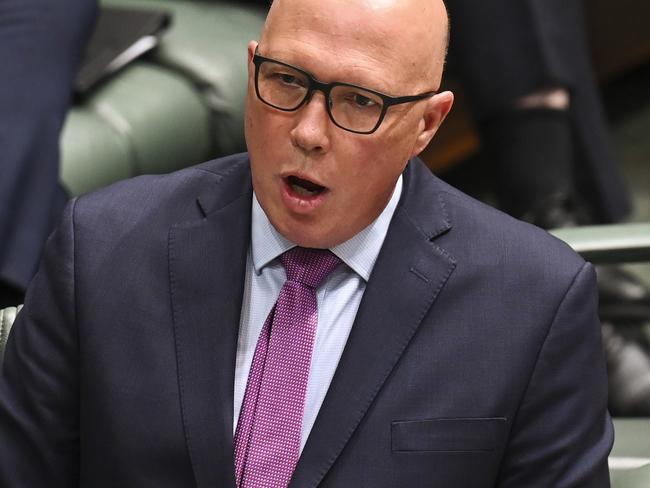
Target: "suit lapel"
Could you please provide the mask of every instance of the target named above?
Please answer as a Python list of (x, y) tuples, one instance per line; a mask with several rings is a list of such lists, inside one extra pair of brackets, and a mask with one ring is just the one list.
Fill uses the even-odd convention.
[(199, 203), (207, 217), (191, 223), (173, 226), (169, 235), (169, 263), (173, 312), (174, 331), (183, 426), (197, 487), (234, 486), (234, 461), (232, 449), (233, 395), (233, 383), (238, 331), (245, 275), (246, 256), (250, 237), (251, 192), (249, 178), (243, 183), (227, 178), (228, 185), (222, 184), (226, 189), (212, 187)]
[(401, 203), (395, 213), (385, 241), (368, 284), (347, 343), (333, 379), (292, 479), (290, 487), (317, 486), (331, 467), (358, 426), (377, 394), (404, 352), (423, 319), (455, 267), (455, 261), (431, 241), (451, 227), (432, 175), (418, 162), (412, 162), (405, 174), (405, 185)]

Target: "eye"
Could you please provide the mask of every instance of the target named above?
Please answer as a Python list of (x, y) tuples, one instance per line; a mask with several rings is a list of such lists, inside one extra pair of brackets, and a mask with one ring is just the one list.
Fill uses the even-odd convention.
[(279, 74), (278, 76), (283, 83), (288, 84), (294, 84), (296, 81), (296, 77), (288, 74)]
[(379, 105), (378, 101), (371, 98), (363, 93), (358, 92), (354, 91), (350, 91), (345, 94), (344, 98), (345, 102), (353, 108), (358, 109), (366, 109), (375, 108)]
[(289, 87), (304, 87), (305, 85), (304, 80), (290, 73), (278, 72), (272, 74), (272, 79), (276, 82)]
[(375, 102), (369, 98), (359, 94), (354, 95), (354, 101), (358, 106), (363, 107), (367, 107), (372, 106)]

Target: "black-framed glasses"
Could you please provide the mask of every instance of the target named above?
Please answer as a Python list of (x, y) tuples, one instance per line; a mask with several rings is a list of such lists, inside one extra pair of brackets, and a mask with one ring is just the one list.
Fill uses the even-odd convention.
[(328, 114), (333, 123), (342, 129), (359, 134), (371, 134), (379, 128), (390, 106), (421, 100), (435, 95), (437, 91), (430, 91), (416, 95), (394, 97), (370, 89), (347, 83), (339, 82), (325, 83), (318, 80), (308, 72), (285, 63), (259, 55), (256, 50), (253, 59), (255, 67), (255, 87), (258, 98), (264, 103), (281, 111), (295, 111), (308, 102), (315, 91), (322, 91), (327, 101), (326, 106)]

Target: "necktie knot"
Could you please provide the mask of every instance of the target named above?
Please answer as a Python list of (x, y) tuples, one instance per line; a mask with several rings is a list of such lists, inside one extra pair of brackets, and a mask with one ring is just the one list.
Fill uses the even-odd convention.
[(287, 280), (297, 282), (312, 288), (317, 288), (320, 284), (341, 262), (339, 258), (330, 251), (325, 249), (316, 249), (299, 247), (295, 247), (282, 254), (280, 259), (287, 273)]

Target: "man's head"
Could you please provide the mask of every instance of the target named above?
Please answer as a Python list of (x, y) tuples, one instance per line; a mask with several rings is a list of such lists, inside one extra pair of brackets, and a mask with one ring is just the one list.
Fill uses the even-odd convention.
[[(343, 130), (330, 119), (324, 92), (316, 90), (296, 111), (281, 111), (261, 101), (256, 94), (256, 68), (253, 60), (255, 53), (301, 69), (323, 83), (340, 82), (356, 85), (396, 98), (439, 90), (447, 44), (447, 14), (442, 0), (274, 0), (259, 42), (249, 43), (249, 74), (246, 116), (246, 139), (250, 155), (254, 189), (262, 207), (276, 229), (286, 237), (301, 246), (325, 248), (334, 246), (352, 237), (368, 225), (381, 213), (391, 196), (395, 183), (410, 158), (420, 153), (432, 138), (453, 104), (453, 94), (445, 92), (389, 107), (380, 126), (368, 135)], [(360, 112), (381, 101), (345, 92), (330, 107), (337, 122), (354, 123), (343, 119), (348, 111), (339, 104), (351, 104), (349, 110)], [(296, 72), (277, 70), (282, 65), (275, 65), (265, 76), (280, 89), (306, 89), (303, 80), (296, 80)], [(274, 96), (275, 85), (271, 84), (266, 97)]]

